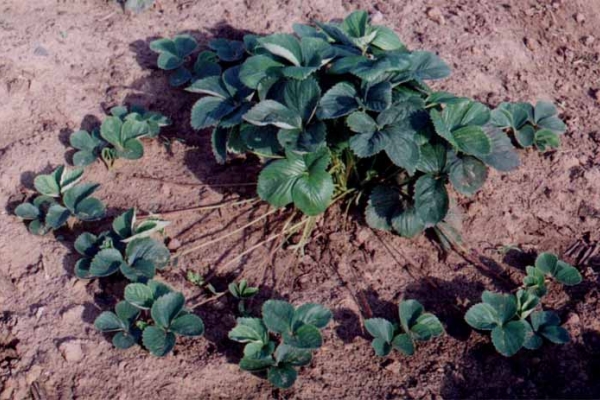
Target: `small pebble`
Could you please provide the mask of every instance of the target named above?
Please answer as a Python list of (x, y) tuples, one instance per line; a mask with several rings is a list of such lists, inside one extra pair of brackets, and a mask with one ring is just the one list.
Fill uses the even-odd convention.
[(83, 350), (81, 344), (75, 341), (68, 341), (61, 344), (59, 349), (62, 355), (66, 361), (71, 362), (79, 362), (83, 359), (84, 355)]
[(174, 251), (180, 248), (181, 246), (181, 242), (177, 239), (172, 239), (169, 241), (168, 248), (168, 249)]
[(441, 25), (445, 25), (445, 18), (443, 15), (441, 10), (437, 7), (432, 7), (427, 10), (427, 15), (429, 19)]
[(582, 41), (584, 45), (589, 46), (591, 46), (595, 41), (595, 37), (590, 35), (588, 36), (583, 37)]
[(585, 22), (585, 16), (581, 13), (577, 13), (575, 16), (575, 18), (576, 22), (581, 24)]

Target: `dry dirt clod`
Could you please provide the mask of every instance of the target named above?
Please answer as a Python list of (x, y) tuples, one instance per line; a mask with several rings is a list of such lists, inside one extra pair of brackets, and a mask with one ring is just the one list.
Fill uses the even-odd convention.
[(64, 359), (69, 362), (79, 362), (83, 359), (84, 355), (82, 347), (80, 343), (76, 341), (68, 341), (63, 343), (58, 347)]
[(427, 15), (429, 19), (441, 25), (445, 25), (445, 17), (444, 17), (440, 8), (436, 7), (432, 7), (427, 10)]
[(595, 41), (595, 37), (590, 35), (586, 36), (585, 35), (582, 39), (583, 44), (587, 46), (591, 46)]
[(585, 16), (581, 13), (577, 13), (574, 18), (575, 18), (576, 22), (581, 24), (585, 22)]
[(168, 249), (173, 251), (178, 250), (181, 246), (181, 242), (177, 239), (173, 239), (169, 241), (168, 245)]

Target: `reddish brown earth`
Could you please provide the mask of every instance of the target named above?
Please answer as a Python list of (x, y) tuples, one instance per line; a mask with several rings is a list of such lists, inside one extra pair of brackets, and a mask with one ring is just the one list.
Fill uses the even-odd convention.
[[(138, 16), (125, 15), (115, 4), (99, 0), (1, 0), (0, 11), (0, 203), (6, 208), (0, 215), (0, 399), (292, 398), (297, 399), (487, 398), (600, 398), (599, 258), (564, 253), (577, 242), (582, 252), (595, 247), (600, 239), (600, 36), (600, 3), (595, 0), (417, 0), (372, 1), (360, 0), (161, 0), (155, 8)], [(411, 48), (429, 49), (440, 54), (454, 68), (453, 77), (435, 86), (494, 105), (502, 101), (555, 100), (569, 127), (560, 150), (545, 154), (523, 150), (521, 170), (507, 175), (494, 172), (483, 190), (472, 199), (460, 198), (465, 243), (479, 261), (473, 265), (453, 253), (444, 259), (434, 242), (424, 236), (412, 241), (385, 234), (374, 236), (356, 211), (343, 226), (344, 214), (336, 209), (326, 215), (297, 266), (291, 251), (280, 251), (268, 267), (268, 245), (228, 268), (232, 274), (219, 276), (215, 284), (220, 291), (234, 277), (240, 275), (261, 286), (261, 296), (251, 306), (256, 311), (267, 297), (284, 298), (296, 303), (308, 301), (322, 302), (334, 311), (334, 320), (325, 331), (325, 343), (310, 366), (303, 369), (294, 389), (279, 391), (236, 367), (242, 349), (225, 335), (234, 324), (236, 303), (225, 298), (194, 308), (208, 326), (204, 338), (180, 340), (173, 354), (160, 360), (139, 348), (119, 352), (92, 325), (94, 318), (119, 300), (124, 286), (118, 279), (88, 282), (75, 279), (73, 240), (83, 229), (101, 230), (105, 223), (76, 226), (42, 238), (31, 236), (11, 212), (31, 191), (33, 177), (70, 159), (66, 145), (70, 131), (95, 125), (109, 107), (122, 103), (141, 104), (168, 115), (175, 121), (165, 135), (174, 140), (170, 149), (158, 142), (146, 142), (146, 158), (137, 162), (121, 162), (111, 173), (98, 163), (88, 169), (86, 179), (103, 184), (98, 196), (110, 206), (110, 217), (133, 205), (142, 211), (164, 211), (254, 196), (252, 186), (222, 188), (216, 184), (256, 182), (256, 164), (239, 160), (221, 167), (212, 159), (207, 132), (193, 132), (187, 123), (194, 96), (167, 86), (165, 76), (155, 69), (148, 43), (153, 38), (189, 31), (204, 45), (214, 36), (236, 38), (246, 31), (262, 33), (291, 29), (291, 23), (340, 18), (356, 8), (367, 9), (378, 22), (393, 27)], [(488, 337), (468, 329), (461, 316), (485, 288), (510, 291), (522, 280), (524, 266), (540, 251), (554, 251), (580, 267), (586, 282), (565, 292), (552, 285), (547, 307), (558, 311), (574, 340), (563, 347), (549, 345), (536, 352), (523, 351), (509, 360), (495, 353)], [(449, 333), (441, 339), (421, 345), (413, 358), (396, 355), (384, 360), (375, 357), (359, 321), (366, 302), (375, 315), (395, 318), (395, 304), (402, 298), (416, 298), (440, 316)], [(207, 296), (184, 278), (188, 269), (205, 273), (209, 267), (223, 264), (273, 232), (287, 215), (284, 211), (264, 223), (192, 255), (160, 277), (198, 303)], [(265, 207), (232, 206), (219, 211), (174, 213), (168, 233), (184, 245), (235, 229), (269, 209)], [(519, 245), (526, 253), (500, 251), (507, 245)]]

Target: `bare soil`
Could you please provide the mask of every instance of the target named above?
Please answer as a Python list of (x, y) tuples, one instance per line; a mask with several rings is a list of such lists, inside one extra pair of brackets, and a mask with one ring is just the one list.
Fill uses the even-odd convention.
[[(314, 399), (477, 398), (600, 398), (600, 333), (598, 277), (600, 259), (593, 255), (600, 239), (600, 36), (600, 2), (593, 0), (349, 0), (161, 0), (151, 11), (135, 16), (124, 14), (114, 3), (101, 0), (1, 0), (0, 5), (0, 203), (5, 207), (0, 216), (0, 399), (145, 399), (168, 398), (238, 399), (271, 398)], [(237, 369), (242, 347), (228, 340), (226, 333), (235, 324), (236, 304), (226, 297), (193, 309), (208, 325), (204, 338), (180, 340), (174, 353), (160, 360), (139, 348), (119, 352), (92, 324), (96, 316), (121, 298), (124, 284), (118, 279), (80, 281), (74, 277), (74, 238), (85, 229), (102, 230), (107, 223), (78, 225), (41, 238), (32, 236), (11, 211), (31, 193), (33, 177), (69, 160), (68, 137), (73, 130), (95, 126), (109, 108), (122, 103), (143, 105), (171, 116), (175, 124), (165, 131), (173, 145), (147, 141), (144, 160), (121, 163), (111, 172), (98, 163), (87, 169), (86, 179), (103, 184), (98, 196), (108, 204), (111, 217), (133, 205), (143, 212), (161, 212), (255, 196), (253, 186), (225, 187), (217, 185), (256, 182), (257, 164), (251, 160), (237, 160), (219, 167), (211, 156), (208, 132), (194, 132), (188, 124), (190, 107), (196, 96), (168, 87), (164, 74), (154, 68), (155, 57), (147, 46), (153, 38), (191, 32), (204, 47), (211, 37), (239, 38), (244, 32), (266, 33), (291, 29), (291, 23), (340, 18), (358, 8), (368, 10), (378, 22), (394, 28), (410, 47), (436, 51), (454, 68), (453, 77), (434, 86), (495, 105), (502, 101), (533, 101), (544, 98), (557, 103), (569, 127), (560, 150), (545, 154), (523, 150), (521, 169), (511, 174), (492, 173), (484, 189), (471, 199), (458, 198), (464, 216), (463, 235), (472, 263), (453, 253), (445, 258), (435, 243), (425, 236), (411, 241), (367, 229), (360, 213), (333, 209), (320, 223), (304, 256), (297, 260), (291, 251), (277, 251), (271, 264), (268, 244), (221, 271), (214, 284), (220, 291), (237, 275), (261, 286), (261, 296), (250, 305), (255, 312), (267, 297), (323, 303), (334, 311), (334, 322), (324, 331), (325, 343), (310, 366), (302, 369), (296, 387), (286, 391), (275, 390), (265, 382)], [(510, 291), (517, 287), (527, 264), (541, 251), (555, 251), (579, 267), (585, 278), (583, 285), (564, 291), (552, 286), (547, 305), (558, 312), (574, 340), (562, 347), (549, 345), (538, 351), (523, 351), (509, 360), (495, 353), (488, 336), (470, 330), (461, 317), (484, 289)], [(440, 316), (449, 333), (441, 339), (421, 345), (413, 358), (396, 355), (384, 360), (376, 358), (360, 325), (363, 313), (394, 318), (400, 298), (416, 298)], [(254, 228), (203, 249), (160, 276), (197, 303), (208, 295), (184, 280), (188, 268), (205, 274), (275, 232), (288, 214), (282, 211)], [(230, 231), (265, 213), (268, 206), (231, 206), (217, 211), (171, 213), (168, 234), (184, 246)], [(500, 251), (508, 245), (520, 245), (525, 253)]]

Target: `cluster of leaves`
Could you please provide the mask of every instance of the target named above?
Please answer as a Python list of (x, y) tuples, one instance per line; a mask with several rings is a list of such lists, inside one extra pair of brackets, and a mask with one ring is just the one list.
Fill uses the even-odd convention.
[(127, 349), (142, 340), (144, 347), (156, 356), (164, 356), (173, 350), (176, 340), (176, 335), (193, 337), (202, 335), (204, 331), (204, 325), (202, 319), (184, 308), (186, 298), (180, 293), (175, 291), (163, 283), (153, 280), (143, 283), (131, 283), (125, 287), (125, 300), (118, 303), (115, 308), (115, 312), (105, 311), (98, 316), (94, 323), (95, 327), (102, 332), (115, 332), (112, 341), (115, 347), (121, 349)]
[(65, 225), (70, 217), (73, 216), (82, 221), (94, 221), (102, 218), (105, 214), (105, 206), (99, 199), (90, 196), (100, 185), (91, 183), (79, 183), (84, 173), (83, 168), (67, 169), (63, 166), (59, 166), (52, 173), (38, 175), (34, 181), (34, 187), (39, 194), (30, 202), (22, 203), (16, 207), (15, 214), (20, 218), (29, 222), (29, 231), (36, 235), (44, 235)]
[(228, 287), (229, 291), (234, 298), (238, 299), (238, 310), (242, 316), (247, 316), (246, 305), (246, 301), (255, 296), (259, 291), (259, 287), (254, 287), (248, 286), (247, 280), (243, 279), (238, 283), (232, 282)]
[(153, 218), (148, 218), (139, 223), (136, 222), (136, 211), (132, 208), (115, 218), (112, 224), (112, 230), (103, 232), (97, 235), (87, 232), (82, 233), (75, 241), (75, 249), (83, 257), (76, 262), (75, 273), (79, 278), (86, 279), (109, 276), (119, 271), (130, 281), (145, 281), (154, 277), (157, 269), (163, 269), (168, 265), (170, 258), (170, 252), (163, 242), (150, 237), (153, 233), (161, 231), (167, 226), (169, 222)]
[(370, 24), (367, 12), (355, 11), (338, 24), (316, 22), (316, 26), (294, 24), (294, 34), (247, 35), (240, 41), (218, 39), (209, 43), (212, 50), (200, 53), (191, 71), (185, 65), (198, 44), (188, 36), (156, 40), (150, 47), (159, 53), (158, 68), (174, 71), (170, 81), (177, 85), (189, 84), (186, 90), (204, 95), (192, 108), (191, 125), (196, 129), (213, 127), (212, 147), (218, 162), (225, 162), (228, 152), (256, 154), (268, 163), (259, 176), (257, 189), (260, 197), (277, 208), (292, 204), (310, 217), (325, 212), (335, 196), (371, 190), (365, 218), (371, 227), (411, 237), (446, 222), (450, 202), (447, 184), (463, 195), (473, 196), (488, 178), (488, 166), (504, 172), (519, 167), (519, 158), (509, 136), (502, 129), (514, 129), (521, 143), (531, 127), (534, 131), (534, 142), (539, 149), (546, 149), (552, 141), (548, 132), (561, 133), (565, 127), (551, 104), (539, 103), (535, 106), (501, 104), (494, 112), (481, 103), (429, 88), (425, 81), (446, 78), (451, 70), (437, 55), (426, 51), (410, 51), (390, 28)]
[[(297, 379), (297, 367), (308, 365), (312, 359), (312, 352), (322, 346), (322, 337), (319, 330), (325, 328), (333, 316), (329, 310), (320, 305), (308, 303), (296, 308), (284, 301), (269, 300), (262, 306), (262, 318), (237, 318), (237, 324), (229, 333), (229, 339), (246, 344), (243, 357), (240, 362), (240, 368), (266, 378), (275, 386), (281, 388), (290, 388)], [(281, 335), (281, 341), (273, 340), (273, 335)]]
[(535, 261), (535, 267), (527, 266), (527, 275), (524, 280), (523, 287), (515, 294), (502, 294), (485, 291), (482, 295), (482, 302), (470, 307), (465, 316), (466, 322), (475, 329), (482, 330), (490, 330), (493, 344), (498, 352), (503, 355), (509, 357), (515, 354), (523, 347), (530, 350), (535, 350), (541, 347), (545, 339), (556, 344), (563, 344), (571, 341), (568, 331), (560, 326), (560, 317), (552, 311), (535, 310), (541, 303), (542, 298), (547, 292), (545, 277), (552, 277), (564, 285), (577, 285), (583, 280), (577, 269), (558, 259), (556, 255), (549, 253), (541, 253)]
[(146, 137), (153, 138), (158, 136), (162, 127), (170, 125), (170, 120), (159, 113), (147, 111), (141, 107), (133, 106), (130, 111), (124, 106), (111, 108), (111, 116), (106, 118), (99, 129), (90, 132), (83, 130), (76, 131), (70, 137), (70, 145), (78, 151), (73, 156), (73, 164), (77, 166), (86, 166), (95, 162), (100, 156), (107, 166), (111, 167), (116, 159), (121, 158), (133, 160), (143, 157), (144, 149), (140, 139)]
[(400, 324), (391, 322), (382, 318), (373, 318), (365, 320), (365, 328), (375, 339), (371, 342), (377, 356), (387, 356), (394, 349), (398, 350), (409, 357), (415, 353), (415, 341), (427, 341), (443, 334), (444, 330), (442, 325), (438, 319), (434, 314), (425, 312), (423, 307), (417, 300), (404, 300), (399, 305), (399, 314)]
[(558, 117), (558, 112), (556, 108), (553, 104), (539, 101), (535, 106), (528, 103), (502, 103), (492, 112), (491, 123), (496, 127), (510, 131), (519, 145), (525, 148), (535, 146), (539, 150), (543, 152), (550, 149), (558, 148), (560, 144), (560, 136), (565, 132), (567, 128), (563, 121)]

